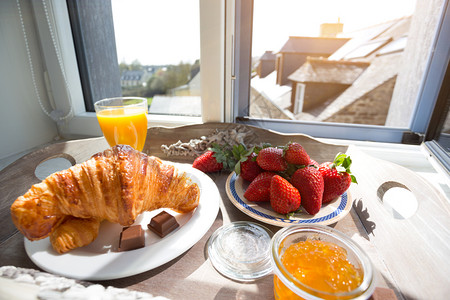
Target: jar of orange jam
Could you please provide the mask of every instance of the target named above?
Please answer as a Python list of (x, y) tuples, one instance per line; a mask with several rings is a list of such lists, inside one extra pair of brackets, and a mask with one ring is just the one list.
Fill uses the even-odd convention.
[(330, 227), (319, 225), (297, 225), (295, 226), (287, 227), (277, 232), (272, 239), (271, 246), (271, 257), (274, 274), (274, 291), (275, 299), (289, 300), (294, 299), (368, 299), (375, 289), (374, 271), (371, 261), (360, 247), (348, 237), (342, 233)]

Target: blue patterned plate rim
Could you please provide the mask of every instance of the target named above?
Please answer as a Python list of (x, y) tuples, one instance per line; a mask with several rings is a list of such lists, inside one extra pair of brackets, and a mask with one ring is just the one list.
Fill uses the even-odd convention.
[(239, 209), (248, 215), (256, 219), (269, 224), (285, 227), (285, 226), (301, 224), (318, 224), (327, 225), (332, 224), (343, 218), (351, 209), (352, 200), (347, 191), (338, 199), (334, 201), (335, 205), (340, 204), (325, 215), (321, 215), (320, 211), (316, 216), (311, 216), (303, 212), (304, 217), (302, 218), (302, 213), (296, 214), (289, 219), (282, 217), (283, 216), (273, 211), (273, 215), (265, 213), (263, 209), (256, 204), (247, 201), (243, 196), (239, 194), (236, 188), (236, 184), (243, 184), (238, 181), (239, 176), (233, 171), (229, 176), (226, 183), (226, 188), (228, 196), (233, 204)]

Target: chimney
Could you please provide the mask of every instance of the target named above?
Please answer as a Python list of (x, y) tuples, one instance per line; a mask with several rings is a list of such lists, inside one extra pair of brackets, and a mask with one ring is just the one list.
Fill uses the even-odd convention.
[(336, 23), (324, 23), (320, 25), (320, 37), (336, 37), (338, 34), (343, 32), (343, 23), (340, 23), (340, 18), (338, 18), (338, 22)]

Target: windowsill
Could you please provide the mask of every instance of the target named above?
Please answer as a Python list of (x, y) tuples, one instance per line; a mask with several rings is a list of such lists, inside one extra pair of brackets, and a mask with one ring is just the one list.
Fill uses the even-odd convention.
[[(78, 114), (70, 120), (67, 127), (68, 129), (64, 131), (64, 135), (69, 137), (82, 135), (86, 136), (86, 132), (90, 132), (92, 136), (101, 136), (102, 134), (101, 130), (98, 123), (96, 116), (94, 112), (86, 112)], [(147, 115), (148, 123), (148, 127), (162, 126), (165, 127), (174, 127), (186, 125), (197, 124), (202, 123), (202, 117), (179, 116), (167, 115), (154, 115), (150, 114)]]
[(356, 145), (360, 151), (361, 150), (372, 157), (391, 162), (411, 170), (437, 189), (450, 203), (450, 176), (448, 173), (435, 157), (430, 152), (425, 145), (413, 145), (390, 143), (346, 140), (324, 139), (319, 139), (325, 143), (344, 144)]

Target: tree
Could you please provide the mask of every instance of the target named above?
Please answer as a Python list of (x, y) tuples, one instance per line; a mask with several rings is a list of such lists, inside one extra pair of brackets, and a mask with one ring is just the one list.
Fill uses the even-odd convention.
[(138, 70), (142, 70), (143, 67), (142, 66), (140, 62), (136, 59), (134, 60), (133, 60), (130, 66), (129, 65), (130, 69), (130, 70), (134, 71)]

